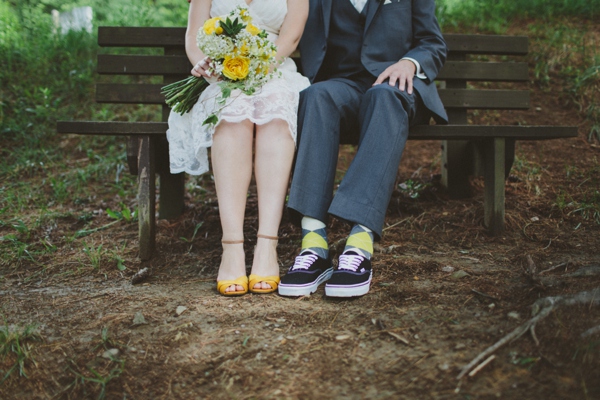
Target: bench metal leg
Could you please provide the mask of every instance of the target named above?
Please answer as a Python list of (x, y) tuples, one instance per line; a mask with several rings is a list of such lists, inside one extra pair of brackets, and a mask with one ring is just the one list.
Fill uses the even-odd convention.
[(155, 247), (155, 155), (155, 138), (148, 136), (143, 136), (140, 141), (139, 153), (138, 182), (138, 208), (139, 230), (139, 255), (142, 260), (149, 260)]
[(484, 206), (484, 223), (492, 235), (497, 235), (504, 230), (505, 206), (505, 164), (506, 140), (502, 138), (496, 138), (484, 141), (484, 179), (485, 183)]

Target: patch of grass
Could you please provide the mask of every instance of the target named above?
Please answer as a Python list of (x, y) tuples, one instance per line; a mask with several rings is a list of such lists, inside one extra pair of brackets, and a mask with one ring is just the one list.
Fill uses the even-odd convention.
[(98, 270), (102, 261), (105, 257), (105, 250), (103, 250), (103, 245), (101, 244), (97, 247), (92, 246), (94, 245), (89, 245), (85, 242), (83, 242), (83, 251), (86, 255), (93, 269)]
[(590, 220), (600, 225), (600, 191), (597, 189), (600, 184), (600, 165), (597, 160), (593, 160), (593, 165), (587, 170), (580, 170), (574, 167), (566, 167), (566, 176), (570, 179), (581, 182), (577, 186), (577, 191), (562, 189), (559, 190), (554, 203), (560, 210), (568, 215), (577, 215), (581, 216), (583, 220)]
[(188, 239), (184, 237), (180, 237), (181, 240), (185, 242), (190, 243), (190, 248), (189, 246), (188, 252), (191, 252), (194, 240), (199, 229), (203, 226), (204, 222), (199, 222), (201, 223), (197, 223), (194, 229), (192, 236), (188, 241)]
[(593, 220), (596, 224), (600, 224), (600, 191), (597, 190), (593, 192), (588, 194), (584, 194), (582, 199), (578, 201), (574, 201), (570, 202), (567, 206), (574, 209), (567, 214), (577, 214), (581, 215), (584, 220)]
[(26, 370), (26, 364), (31, 363), (37, 365), (31, 354), (32, 346), (32, 342), (42, 340), (39, 335), (35, 326), (29, 325), (24, 328), (9, 326), (6, 321), (4, 326), (0, 328), (0, 355), (2, 362), (0, 365), (0, 373), (2, 376), (0, 384), (10, 378), (13, 373), (18, 371), (20, 377), (27, 377)]
[[(86, 364), (86, 371), (82, 371), (72, 359), (70, 369), (73, 373), (76, 379), (64, 390), (75, 390), (80, 386), (88, 398), (90, 396), (85, 387), (89, 384), (94, 384), (98, 391), (97, 399), (100, 400), (106, 398), (108, 384), (118, 378), (125, 371), (125, 359), (110, 355), (106, 357), (103, 353), (102, 357), (96, 357), (96, 359)], [(93, 349), (94, 353), (99, 350), (103, 352), (107, 350), (124, 348), (122, 344), (110, 337), (108, 327), (103, 327), (100, 336), (99, 342)]]
[(522, 157), (516, 154), (512, 169), (512, 173), (525, 183), (528, 192), (532, 191), (538, 196), (542, 195), (542, 191), (539, 182), (541, 181), (544, 170), (542, 166), (537, 163), (528, 160), (524, 157)]
[(76, 388), (78, 384), (84, 385), (88, 383), (99, 385), (99, 392), (97, 398), (99, 400), (106, 398), (106, 392), (108, 384), (113, 380), (119, 377), (124, 372), (125, 360), (115, 360), (116, 365), (113, 365), (108, 371), (98, 371), (94, 368), (90, 366), (87, 367), (88, 371), (91, 375), (86, 375), (71, 369), (76, 377), (75, 381), (71, 385), (71, 387)]

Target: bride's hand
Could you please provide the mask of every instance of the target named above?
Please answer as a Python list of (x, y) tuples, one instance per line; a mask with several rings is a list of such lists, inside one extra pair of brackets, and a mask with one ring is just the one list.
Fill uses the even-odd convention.
[(191, 71), (191, 75), (198, 77), (203, 77), (209, 79), (213, 77), (211, 64), (212, 60), (208, 57), (204, 57), (204, 58), (197, 62)]

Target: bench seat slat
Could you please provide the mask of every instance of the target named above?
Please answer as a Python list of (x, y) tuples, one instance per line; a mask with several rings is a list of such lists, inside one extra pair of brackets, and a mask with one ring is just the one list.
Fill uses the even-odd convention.
[(474, 140), (494, 138), (502, 138), (522, 140), (541, 140), (578, 137), (577, 127), (538, 126), (506, 125), (420, 125), (411, 128), (409, 139), (414, 140)]
[(63, 134), (105, 135), (125, 136), (136, 135), (165, 135), (168, 126), (167, 122), (135, 122), (113, 121), (57, 121), (57, 132)]
[[(421, 125), (411, 128), (409, 139), (414, 140), (472, 140), (492, 138), (496, 137), (523, 140), (539, 140), (577, 137), (577, 127), (535, 126), (499, 126), (477, 125)], [(114, 121), (110, 122), (88, 121), (57, 121), (57, 133), (66, 133), (96, 135), (115, 135), (119, 136), (140, 135), (164, 135), (168, 127), (167, 122), (128, 122)]]

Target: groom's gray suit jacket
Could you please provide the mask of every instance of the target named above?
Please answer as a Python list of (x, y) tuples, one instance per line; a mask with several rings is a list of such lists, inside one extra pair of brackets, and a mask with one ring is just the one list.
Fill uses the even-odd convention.
[[(433, 81), (441, 68), (446, 58), (447, 48), (435, 16), (435, 0), (368, 0), (366, 6), (366, 14), (361, 55), (361, 61), (366, 70), (376, 77), (388, 67), (404, 57), (412, 58), (419, 62), (422, 71), (427, 79), (415, 78), (413, 82), (414, 87), (421, 97), (426, 107), (431, 111), (438, 122), (447, 122), (447, 116)], [(301, 54), (302, 73), (313, 83), (324, 61), (327, 50), (327, 43), (332, 9), (332, 0), (310, 0), (310, 8), (309, 15), (299, 47)]]

